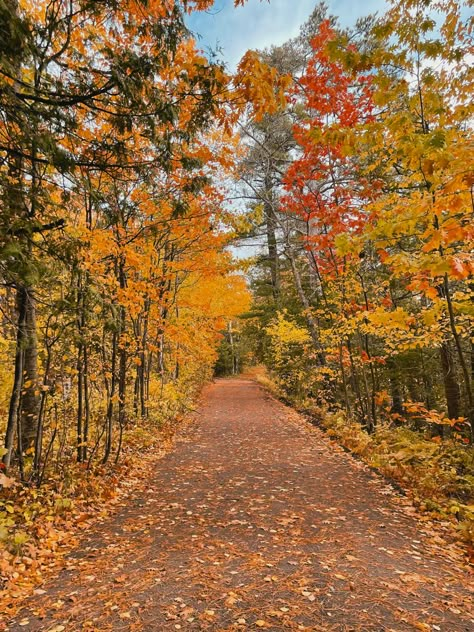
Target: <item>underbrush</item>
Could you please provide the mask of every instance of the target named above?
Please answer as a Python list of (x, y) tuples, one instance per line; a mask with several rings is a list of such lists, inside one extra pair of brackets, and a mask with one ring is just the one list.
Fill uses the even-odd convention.
[(432, 517), (450, 522), (466, 545), (471, 559), (474, 555), (474, 447), (464, 445), (453, 439), (442, 439), (412, 429), (407, 425), (380, 424), (374, 433), (368, 434), (359, 423), (349, 420), (343, 410), (330, 411), (326, 408), (317, 406), (312, 400), (293, 401), (263, 369), (252, 370), (252, 376), (274, 395), (309, 416), (311, 420), (345, 448), (403, 488), (411, 497), (414, 503), (421, 511), (429, 512)]

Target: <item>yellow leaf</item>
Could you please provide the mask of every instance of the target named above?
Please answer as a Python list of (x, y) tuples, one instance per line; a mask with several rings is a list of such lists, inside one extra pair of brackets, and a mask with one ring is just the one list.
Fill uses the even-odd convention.
[(119, 617), (122, 619), (130, 619), (131, 617), (131, 613), (129, 612), (123, 612), (119, 614)]

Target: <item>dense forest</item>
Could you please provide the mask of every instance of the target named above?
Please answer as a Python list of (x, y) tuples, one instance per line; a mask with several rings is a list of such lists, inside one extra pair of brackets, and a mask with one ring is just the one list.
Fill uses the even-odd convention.
[(185, 6), (156, 2), (21, 2), (2, 2), (1, 96), (2, 206), (1, 268), (2, 282), (2, 421), (5, 435), (4, 468), (16, 467), (23, 482), (40, 484), (49, 461), (68, 459), (74, 450), (78, 462), (118, 460), (125, 429), (133, 420), (177, 413), (210, 374), (223, 321), (243, 310), (247, 299), (246, 284), (224, 249), (233, 232), (233, 218), (223, 210), (223, 194), (214, 183), (231, 169), (234, 153), (232, 128), (252, 98), (257, 114), (264, 101), (276, 108), (277, 75), (249, 53), (231, 78), (220, 64), (211, 64), (198, 52), (184, 22)]
[[(392, 472), (429, 460), (436, 464), (423, 483), (430, 493), (440, 488), (453, 499), (448, 510), (463, 522), (466, 539), (472, 538), (474, 407), (474, 228), (472, 0), (406, 0), (389, 2), (384, 16), (369, 16), (346, 30), (323, 3), (317, 6), (297, 37), (270, 49), (246, 52), (235, 72), (202, 51), (187, 26), (186, 15), (212, 7), (212, 0), (0, 0), (0, 428), (4, 438), (1, 456), (0, 540), (5, 544), (4, 573), (31, 537), (32, 524), (46, 512), (64, 513), (81, 477), (106, 478), (128, 448), (136, 461), (150, 438), (191, 410), (202, 386), (213, 377), (249, 370), (290, 402), (328, 420), (331, 432), (346, 442), (398, 453)], [(232, 248), (251, 245), (253, 257), (233, 259)]]
[(254, 273), (255, 315), (258, 319), (260, 346), (253, 350), (261, 358), (267, 358), (290, 394), (309, 395), (340, 404), (371, 432), (388, 411), (393, 420), (408, 413), (451, 428), (465, 443), (472, 442), (473, 407), (472, 378), (472, 221), (473, 217), (472, 146), (472, 69), (469, 64), (469, 24), (464, 24), (453, 3), (441, 3), (446, 13), (422, 11), (424, 3), (410, 3), (392, 10), (382, 21), (363, 20), (351, 33), (341, 30), (334, 17), (325, 15), (325, 7), (318, 8), (298, 39), (262, 55), (281, 72), (292, 71), (294, 78), (285, 111), (244, 126), (243, 133), (249, 150), (240, 166), (242, 193), (252, 199), (253, 221), (266, 241), (266, 250)]

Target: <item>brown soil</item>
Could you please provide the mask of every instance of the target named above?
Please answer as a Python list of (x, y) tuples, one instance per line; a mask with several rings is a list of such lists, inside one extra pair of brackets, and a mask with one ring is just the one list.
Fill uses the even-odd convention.
[(207, 389), (201, 410), (192, 428), (168, 455), (156, 462), (152, 476), (140, 490), (134, 490), (116, 514), (95, 527), (69, 557), (65, 570), (42, 587), (5, 629), (45, 631), (103, 630), (146, 631), (187, 630), (321, 630), (354, 631), (417, 630), (455, 632), (474, 630), (474, 614), (469, 612), (471, 578), (460, 553), (428, 523), (421, 521), (407, 500), (401, 497), (380, 477), (350, 457), (295, 412), (269, 397), (254, 383), (245, 379), (219, 380)]

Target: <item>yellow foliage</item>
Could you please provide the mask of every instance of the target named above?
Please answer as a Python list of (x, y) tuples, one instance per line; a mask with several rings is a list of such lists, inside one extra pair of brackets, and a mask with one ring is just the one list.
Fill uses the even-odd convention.
[(288, 319), (286, 309), (282, 312), (278, 312), (277, 316), (266, 329), (267, 334), (271, 337), (275, 347), (282, 347), (295, 344), (298, 345), (302, 345), (310, 341), (310, 336), (307, 330)]

